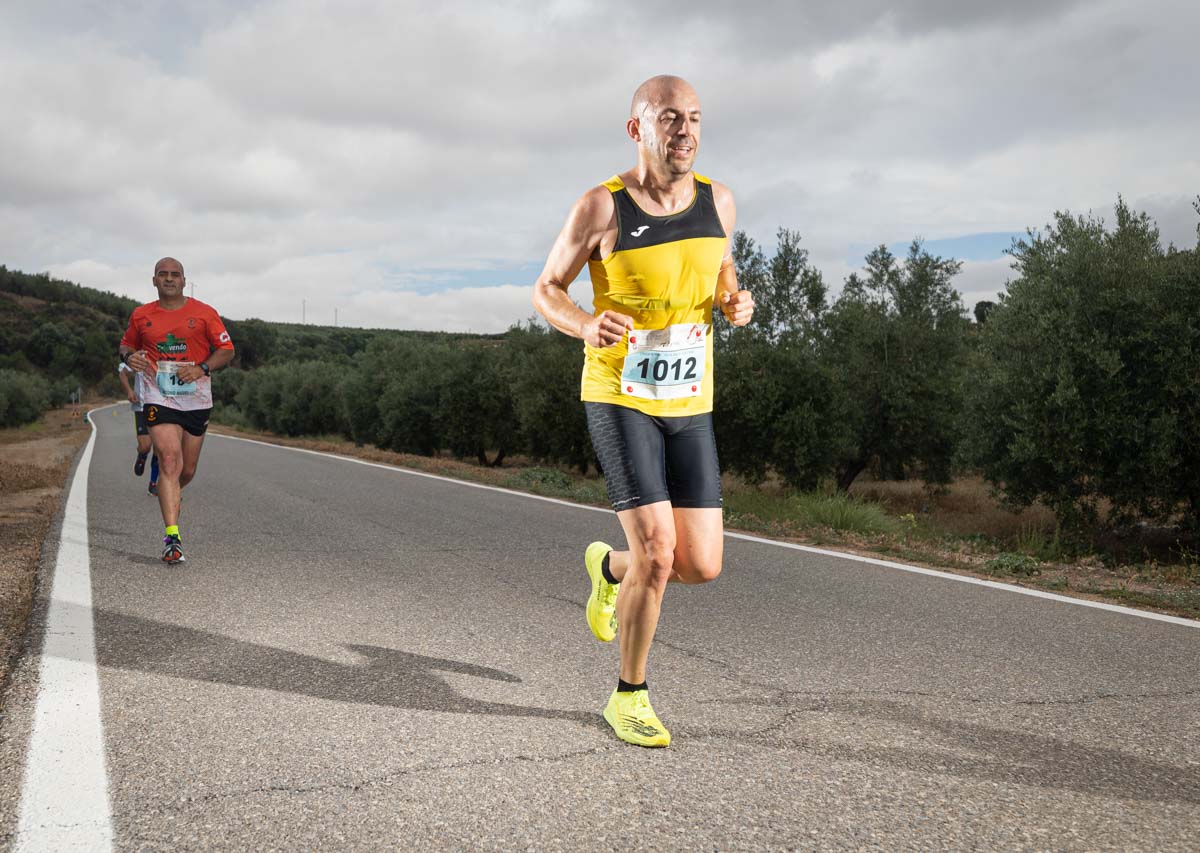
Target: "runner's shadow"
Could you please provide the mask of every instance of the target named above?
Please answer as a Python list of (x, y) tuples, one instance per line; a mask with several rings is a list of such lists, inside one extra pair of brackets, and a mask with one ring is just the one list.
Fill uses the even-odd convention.
[[(792, 711), (787, 721), (770, 734), (729, 731), (720, 734), (731, 739), (823, 757), (833, 761), (859, 763), (919, 775), (931, 773), (1004, 784), (1075, 792), (1086, 795), (1156, 803), (1200, 803), (1200, 772), (1115, 748), (944, 717), (942, 709), (885, 700), (831, 695), (806, 705), (783, 701), (778, 707)], [(854, 729), (853, 718), (883, 721), (907, 733), (911, 744), (894, 745), (866, 739), (850, 742), (804, 735), (809, 716), (826, 713), (841, 721), (835, 729)], [(828, 721), (817, 729), (827, 730)]]
[(507, 683), (521, 683), (518, 677), (503, 671), (461, 661), (424, 656), (376, 646), (346, 644), (346, 648), (367, 659), (365, 663), (340, 663), (293, 651), (240, 640), (222, 635), (101, 609), (94, 612), (97, 660), (99, 666), (233, 686), (270, 690), (342, 702), (429, 711), (567, 720), (601, 729), (605, 726), (597, 713), (544, 708), (475, 699), (455, 691), (438, 673), (451, 673)]
[(102, 545), (93, 542), (88, 546), (93, 550), (97, 550), (109, 553), (131, 563), (147, 566), (157, 567), (165, 569), (167, 568), (160, 558), (156, 558), (145, 554), (127, 551)]

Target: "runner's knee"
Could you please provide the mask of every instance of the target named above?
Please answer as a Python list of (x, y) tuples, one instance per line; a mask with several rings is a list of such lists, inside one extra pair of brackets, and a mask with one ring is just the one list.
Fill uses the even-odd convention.
[(688, 561), (678, 560), (675, 565), (675, 571), (681, 581), (686, 584), (701, 584), (713, 581), (720, 575), (722, 568), (722, 559), (718, 556), (698, 559), (693, 559)]
[(159, 451), (159, 465), (161, 474), (170, 477), (177, 477), (181, 475), (183, 470), (183, 460), (181, 451), (168, 451)]
[(645, 539), (642, 543), (641, 550), (644, 556), (644, 570), (649, 581), (656, 586), (665, 586), (674, 571), (674, 549), (675, 545), (674, 536), (666, 532), (659, 533), (655, 532)]

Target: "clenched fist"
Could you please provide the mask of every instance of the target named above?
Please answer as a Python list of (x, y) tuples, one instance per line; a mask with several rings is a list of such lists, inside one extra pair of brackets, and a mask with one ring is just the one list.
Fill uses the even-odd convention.
[(746, 290), (739, 290), (733, 293), (725, 291), (720, 294), (720, 307), (727, 320), (734, 326), (743, 326), (749, 323), (752, 317), (755, 305), (750, 292)]
[(611, 347), (622, 340), (627, 330), (634, 329), (634, 323), (631, 317), (609, 310), (605, 310), (595, 317), (583, 327), (583, 338), (588, 345), (599, 348)]

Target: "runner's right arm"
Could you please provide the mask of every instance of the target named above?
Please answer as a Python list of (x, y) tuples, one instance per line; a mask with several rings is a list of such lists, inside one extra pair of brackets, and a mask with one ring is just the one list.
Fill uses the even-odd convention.
[(118, 371), (119, 380), (124, 390), (127, 399), (132, 403), (137, 403), (138, 399), (131, 387), (127, 374), (131, 371), (124, 369), (126, 365), (122, 364), (122, 367)]
[(127, 366), (133, 370), (145, 373), (152, 379), (154, 378), (153, 365), (144, 350), (140, 348), (141, 342), (141, 337), (137, 322), (137, 309), (130, 318), (128, 326), (120, 343), (119, 350), (120, 358)]
[(532, 303), (553, 327), (564, 333), (583, 340), (592, 347), (609, 347), (621, 341), (627, 329), (633, 329), (633, 318), (607, 309), (595, 317), (582, 309), (568, 296), (568, 289), (590, 257), (597, 251), (605, 232), (613, 228), (615, 209), (610, 192), (601, 185), (586, 192), (574, 205), (563, 228), (552, 247), (545, 266), (535, 285)]

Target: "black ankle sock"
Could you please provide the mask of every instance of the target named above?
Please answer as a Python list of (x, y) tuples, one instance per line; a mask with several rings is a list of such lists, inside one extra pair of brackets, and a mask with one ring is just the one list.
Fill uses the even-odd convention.
[(602, 560), (601, 567), (602, 575), (607, 582), (614, 585), (620, 582), (611, 575), (609, 565), (609, 558), (611, 551), (605, 554)]
[(647, 684), (644, 679), (640, 684), (631, 684), (619, 678), (617, 690), (619, 692), (631, 692), (641, 690), (647, 690)]
[(137, 457), (139, 460), (143, 460), (148, 456), (149, 452), (148, 450), (147, 452), (143, 453), (144, 452), (139, 452), (137, 453)]

